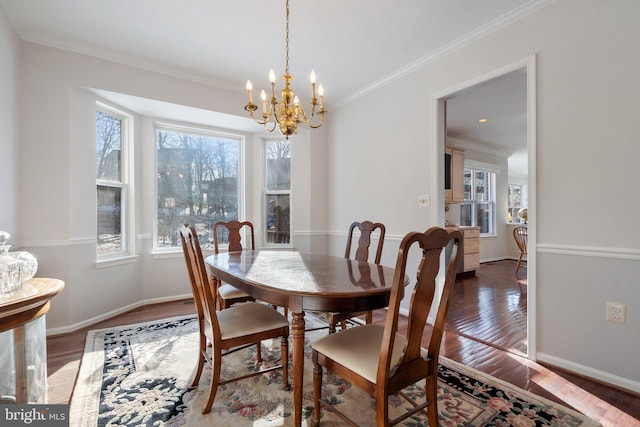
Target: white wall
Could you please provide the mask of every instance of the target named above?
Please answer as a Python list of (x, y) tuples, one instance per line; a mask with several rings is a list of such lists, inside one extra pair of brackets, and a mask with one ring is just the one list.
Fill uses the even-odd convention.
[[(537, 354), (537, 358), (639, 391), (640, 375), (636, 361), (640, 359), (640, 309), (640, 250), (637, 242), (640, 226), (631, 213), (639, 211), (637, 160), (640, 156), (639, 133), (640, 87), (637, 83), (637, 70), (640, 66), (640, 50), (631, 48), (639, 38), (640, 2), (560, 0), (520, 21), (509, 25), (368, 94), (336, 111), (329, 125), (330, 204), (329, 219), (330, 233), (339, 241), (340, 233), (353, 218), (369, 218), (384, 222), (392, 236), (437, 225), (438, 218), (417, 206), (416, 196), (436, 187), (439, 156), (434, 158), (436, 140), (432, 96), (536, 55), (537, 71), (537, 255)], [(627, 303), (627, 324), (621, 325), (604, 321), (607, 300)], [(397, 243), (385, 245), (385, 264), (389, 264)], [(337, 240), (331, 249), (339, 254)], [(610, 349), (616, 349), (615, 356), (609, 357)]]
[(0, 8), (0, 230), (8, 231), (12, 236), (11, 243), (15, 243), (19, 239), (18, 200), (18, 171), (17, 164), (18, 152), (17, 148), (18, 144), (16, 115), (17, 103), (17, 87), (16, 82), (18, 78), (18, 40), (8, 21), (7, 17), (2, 8)]

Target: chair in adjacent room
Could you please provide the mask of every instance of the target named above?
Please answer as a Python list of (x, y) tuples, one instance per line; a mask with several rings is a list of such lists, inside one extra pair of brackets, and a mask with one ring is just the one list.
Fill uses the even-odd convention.
[(519, 252), (519, 257), (516, 266), (516, 275), (517, 275), (522, 263), (523, 257), (527, 257), (528, 232), (528, 228), (524, 226), (516, 226), (513, 231), (513, 235), (517, 245)]
[[(219, 242), (220, 238), (219, 233), (226, 229), (228, 242), (228, 252), (238, 252), (243, 250), (242, 239), (242, 231), (248, 230), (251, 250), (255, 250), (254, 233), (253, 223), (247, 221), (241, 222), (236, 220), (232, 220), (227, 222), (220, 221), (215, 223), (213, 227), (214, 253), (219, 255)], [(255, 301), (255, 299), (245, 292), (229, 284), (224, 284), (218, 279), (211, 277), (218, 296), (217, 301), (219, 309), (225, 309), (237, 303), (251, 301)]]
[[(376, 399), (376, 423), (378, 427), (396, 424), (417, 412), (426, 410), (430, 426), (438, 426), (437, 395), (437, 376), (439, 352), (452, 290), (455, 282), (456, 270), (455, 266), (463, 238), (459, 231), (433, 227), (423, 233), (413, 232), (406, 235), (400, 244), (385, 325), (370, 324), (329, 334), (312, 343), (312, 361), (314, 365), (313, 387), (314, 391), (314, 412), (312, 425), (318, 426), (320, 418), (321, 392), (323, 369), (330, 371), (355, 386), (360, 388)], [(398, 321), (400, 314), (400, 306), (405, 290), (405, 275), (410, 249), (415, 248), (416, 243), (421, 251), (421, 257), (416, 274), (408, 274), (412, 279), (417, 277), (410, 300), (406, 337), (398, 333)], [(425, 381), (426, 401), (419, 404), (408, 399), (413, 408), (393, 420), (389, 420), (388, 398), (394, 394), (402, 395), (401, 390), (420, 381)], [(436, 293), (441, 254), (448, 244), (453, 244), (451, 254), (445, 262), (446, 276), (431, 330), (427, 349), (422, 349), (421, 344), (427, 320)], [(321, 405), (348, 421), (347, 417), (330, 404), (323, 401)]]
[[(210, 363), (212, 374), (208, 399), (203, 409), (203, 414), (209, 413), (215, 399), (218, 386), (276, 369), (283, 369), (283, 385), (286, 390), (290, 389), (288, 377), (288, 348), (289, 322), (284, 316), (266, 305), (254, 302), (240, 304), (218, 311), (216, 307), (216, 294), (207, 279), (207, 272), (195, 228), (185, 225), (180, 227), (180, 235), (196, 307), (200, 332), (198, 365), (192, 385), (194, 388), (199, 382), (205, 362)], [(221, 372), (223, 350), (228, 350), (247, 345), (260, 344), (261, 340), (281, 338), (281, 365), (254, 371), (241, 377), (221, 380)]]
[[(379, 230), (378, 243), (374, 260), (375, 264), (379, 264), (381, 258), (385, 234), (385, 226), (381, 223), (375, 223), (367, 220), (360, 222), (353, 222), (349, 228), (348, 236), (345, 253), (345, 258), (351, 258), (352, 242), (354, 238), (354, 232), (357, 228), (359, 232), (359, 236), (353, 259), (357, 261), (368, 262), (369, 258), (369, 249), (371, 245), (372, 234)], [(336, 325), (340, 323), (343, 330), (346, 329), (346, 320), (364, 315), (366, 316), (365, 320), (366, 324), (372, 323), (372, 311), (364, 312), (330, 312), (325, 314), (329, 327), (329, 334), (334, 333), (336, 329)]]

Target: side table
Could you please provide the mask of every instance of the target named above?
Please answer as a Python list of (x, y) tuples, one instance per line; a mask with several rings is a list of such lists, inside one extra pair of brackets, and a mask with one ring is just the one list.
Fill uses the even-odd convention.
[(10, 294), (0, 296), (0, 403), (46, 403), (47, 387), (46, 327), (45, 316), (50, 307), (50, 300), (64, 288), (64, 282), (58, 279), (44, 278), (33, 278), (24, 282), (19, 290)]

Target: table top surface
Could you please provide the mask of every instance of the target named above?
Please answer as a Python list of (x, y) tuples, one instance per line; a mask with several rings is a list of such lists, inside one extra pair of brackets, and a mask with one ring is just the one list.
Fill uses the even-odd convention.
[(223, 253), (207, 257), (205, 261), (210, 272), (224, 281), (231, 276), (255, 287), (301, 295), (322, 295), (337, 298), (367, 295), (388, 294), (393, 284), (394, 269), (372, 263), (360, 262), (350, 259), (322, 254), (292, 251), (272, 250), (249, 251), (245, 250), (241, 252)]

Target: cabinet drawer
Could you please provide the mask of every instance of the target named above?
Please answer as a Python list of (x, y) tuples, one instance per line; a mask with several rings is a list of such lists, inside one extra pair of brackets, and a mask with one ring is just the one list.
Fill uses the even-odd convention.
[(466, 229), (462, 229), (464, 236), (465, 240), (469, 238), (479, 238), (480, 232), (479, 228), (464, 228)]
[(479, 238), (475, 238), (471, 239), (465, 238), (464, 241), (464, 253), (466, 254), (479, 253), (480, 247), (480, 242)]
[(471, 254), (469, 254), (465, 253), (464, 258), (464, 271), (467, 272), (465, 271), (475, 270), (479, 268), (480, 261), (480, 257), (479, 253)]

